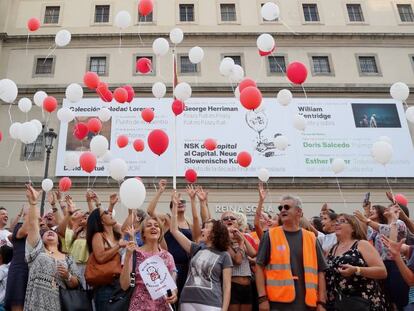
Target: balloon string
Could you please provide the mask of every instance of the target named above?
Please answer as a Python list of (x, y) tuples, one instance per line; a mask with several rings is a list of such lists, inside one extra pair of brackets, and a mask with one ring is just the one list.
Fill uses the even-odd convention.
[(88, 178), (87, 187), (89, 190), (90, 180), (90, 174), (88, 174)]
[(233, 84), (230, 78), (231, 77), (228, 77), (229, 81), (233, 94), (235, 93), (235, 87), (234, 89)]
[(388, 174), (386, 165), (384, 165), (385, 175), (387, 184), (391, 193), (392, 195), (393, 193), (393, 191), (389, 182), (388, 178)]
[(92, 184), (92, 188), (93, 190), (97, 177), (97, 175), (95, 175), (94, 180)]
[(140, 33), (141, 27), (142, 22), (140, 22), (138, 23), (138, 27), (137, 31), (140, 42), (142, 46), (145, 46)]
[(10, 165), (12, 155), (17, 144), (17, 142), (15, 141), (12, 148), (11, 152), (9, 154), (7, 164), (5, 167), (0, 167), (0, 169), (4, 169), (9, 167)]
[(305, 89), (302, 83), (301, 86), (305, 96), (307, 104), (309, 104), (309, 100)]
[(300, 35), (296, 32), (287, 24), (281, 19), (280, 18), (280, 22), (287, 28), (288, 28), (289, 31), (295, 35)]
[(265, 182), (267, 192), (268, 192), (269, 197), (270, 201), (271, 207), (273, 207), (273, 200), (271, 192), (269, 186), (268, 181)]
[(409, 107), (406, 101), (402, 101), (404, 107), (404, 104), (407, 109), (409, 108)]
[(336, 180), (339, 192), (340, 192), (340, 195), (342, 199), (346, 210), (348, 210), (346, 201), (342, 191), (340, 185), (338, 178), (336, 176)]
[(13, 122), (11, 113), (12, 103), (10, 103), (8, 111), (9, 118), (10, 120), (10, 124), (14, 123)]
[(122, 35), (120, 30), (119, 35), (119, 42), (118, 51), (121, 55), (121, 51), (122, 39)]
[(46, 61), (49, 57), (56, 49), (57, 47), (55, 43), (53, 50), (47, 55), (47, 56), (44, 60), (43, 64), (45, 64)]
[(155, 181), (158, 176), (158, 161), (160, 157), (159, 155), (157, 161), (156, 159), (155, 168), (155, 176), (153, 178), (153, 186), (155, 190), (156, 192), (157, 190), (157, 189)]
[(25, 52), (27, 57), (28, 55), (28, 46), (30, 33), (28, 32), (27, 36), (26, 45)]
[[(31, 178), (31, 176), (30, 171), (28, 166), (28, 162), (30, 159), (34, 151), (36, 146), (36, 142), (35, 142), (31, 144), (32, 146), (31, 152), (29, 154), (26, 158), (24, 162), (25, 163), (25, 167), (28, 175), (29, 183), (32, 183)], [(30, 146), (26, 145), (25, 149), (30, 148), (28, 147)]]

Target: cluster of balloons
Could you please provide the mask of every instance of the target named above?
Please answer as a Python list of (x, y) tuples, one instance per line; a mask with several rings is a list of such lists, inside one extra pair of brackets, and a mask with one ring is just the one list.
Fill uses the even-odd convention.
[(225, 57), (221, 62), (219, 68), (220, 73), (224, 76), (228, 78), (229, 78), (230, 81), (234, 83), (238, 83), (243, 80), (244, 76), (245, 75), (244, 70), (240, 65), (236, 64), (235, 63), (233, 59), (229, 57)]
[(35, 142), (37, 138), (41, 133), (43, 128), (41, 122), (36, 119), (30, 120), (32, 121), (22, 123), (18, 122), (13, 122), (9, 128), (9, 133), (11, 138), (15, 140), (20, 140), (22, 143), (26, 144), (30, 144)]

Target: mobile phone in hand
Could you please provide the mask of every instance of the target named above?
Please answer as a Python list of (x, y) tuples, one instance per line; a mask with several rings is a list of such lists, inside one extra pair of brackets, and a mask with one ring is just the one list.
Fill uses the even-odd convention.
[(396, 202), (393, 194), (389, 191), (387, 191), (386, 194), (387, 198), (389, 199), (391, 203), (396, 204)]
[(369, 203), (370, 197), (370, 192), (367, 192), (364, 197), (363, 204), (366, 205)]

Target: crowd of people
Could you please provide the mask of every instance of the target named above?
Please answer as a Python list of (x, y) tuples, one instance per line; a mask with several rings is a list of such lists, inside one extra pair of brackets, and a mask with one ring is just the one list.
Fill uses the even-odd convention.
[[(319, 215), (308, 220), (303, 215), (304, 206), (299, 197), (285, 194), (281, 199), (277, 214), (270, 215), (263, 209), (267, 193), (262, 184), (258, 185), (258, 202), (253, 225), (248, 223), (244, 213), (224, 212), (219, 219), (212, 219), (208, 204), (208, 193), (201, 187), (187, 186), (185, 193), (171, 191), (170, 213), (162, 214), (157, 209), (159, 200), (166, 190), (167, 181), (160, 180), (158, 189), (146, 210), (130, 210), (122, 225), (114, 219), (112, 213), (119, 199), (116, 194), (110, 195), (108, 207), (102, 205), (97, 194), (89, 189), (86, 194), (87, 210), (77, 207), (70, 195), (63, 196), (59, 191), (48, 192), (50, 211), (41, 217), (37, 207), (41, 193), (30, 185), (26, 186), (27, 204), (9, 225), (7, 210), (0, 207), (0, 310), (27, 311), (89, 310), (104, 311), (120, 310), (141, 311), (180, 310), (184, 311), (317, 310), (376, 310), (414, 310), (414, 222), (410, 220), (407, 201), (403, 195), (387, 195), (392, 202), (387, 206), (377, 205), (365, 200), (360, 210), (347, 213), (337, 213), (324, 203)], [(140, 272), (139, 265), (154, 255), (162, 261), (176, 285), (176, 289), (166, 291), (162, 297), (153, 299)], [(122, 308), (113, 303), (120, 292), (125, 294)], [(192, 219), (186, 217), (187, 198), (190, 202)], [(69, 291), (73, 294), (71, 304), (65, 298)]]

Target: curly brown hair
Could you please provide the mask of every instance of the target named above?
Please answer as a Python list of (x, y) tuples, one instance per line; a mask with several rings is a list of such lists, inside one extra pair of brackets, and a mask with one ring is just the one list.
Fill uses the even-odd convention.
[(210, 223), (214, 224), (213, 225), (210, 235), (210, 238), (212, 242), (213, 248), (219, 251), (227, 251), (230, 245), (230, 237), (227, 226), (223, 225), (221, 221), (217, 220), (210, 220), (205, 223), (205, 224)]

